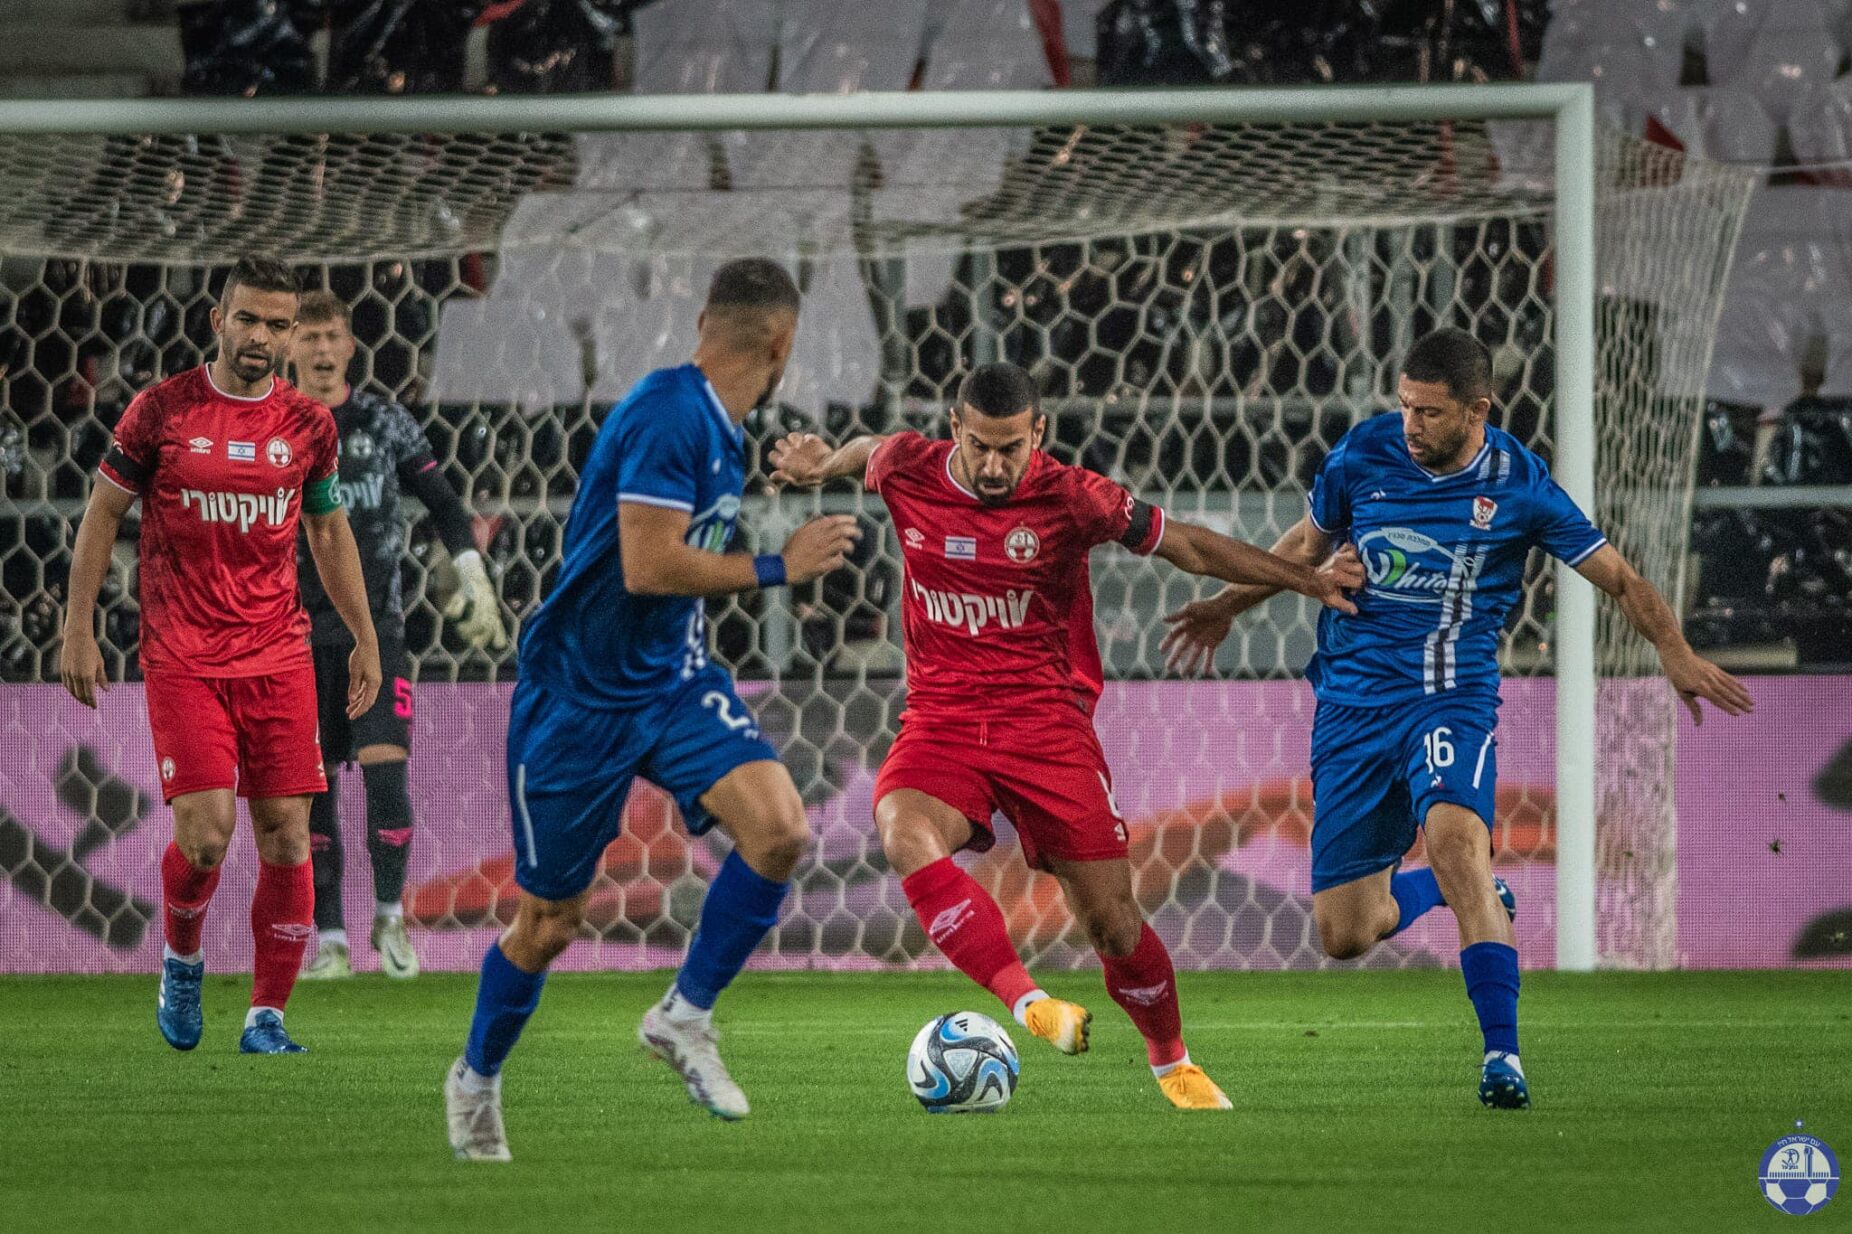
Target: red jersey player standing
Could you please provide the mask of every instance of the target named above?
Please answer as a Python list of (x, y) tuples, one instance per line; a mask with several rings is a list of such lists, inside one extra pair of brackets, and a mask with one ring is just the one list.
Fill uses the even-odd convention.
[(1172, 520), (1104, 476), (1060, 463), (1040, 449), (1047, 425), (1032, 378), (1013, 364), (989, 364), (967, 376), (950, 417), (952, 441), (931, 441), (916, 433), (859, 438), (835, 450), (812, 434), (790, 434), (773, 448), (774, 479), (805, 487), (862, 472), (867, 488), (883, 496), (899, 536), (905, 564), (903, 615), (909, 697), (901, 731), (877, 779), (875, 814), (883, 849), (927, 935), (960, 970), (996, 995), (1029, 1031), (1070, 1055), (1087, 1049), (1090, 1014), (1076, 1004), (1049, 997), (1025, 971), (994, 900), (950, 859), (954, 852), (992, 846), (991, 818), (999, 809), (1016, 826), (1028, 864), (1054, 874), (1103, 963), (1106, 986), (1146, 1040), (1149, 1061), (1165, 1096), (1179, 1108), (1229, 1109), (1229, 1100), (1185, 1050), (1171, 958), (1135, 902), (1125, 826), (1113, 800), (1110, 773), (1090, 719), (1104, 679), (1094, 634), (1088, 560), (1091, 548), (1114, 541), (1141, 555), (1156, 554), (1188, 572), (1226, 579), (1265, 579), (1351, 613), (1344, 591), (1364, 581), (1354, 562), (1334, 562), (1331, 572), (1318, 572), (1200, 527)]
[(141, 658), (150, 726), (165, 798), (174, 812), (174, 835), (161, 863), (165, 945), (157, 1024), (171, 1047), (190, 1051), (201, 1037), (202, 925), (235, 825), (235, 794), (248, 798), (261, 866), (250, 915), (255, 945), (253, 996), (239, 1048), (246, 1053), (303, 1053), (283, 1028), (283, 1012), (314, 926), (308, 822), (311, 795), (325, 790), (307, 617), (298, 599), (295, 553), (299, 516), (326, 589), (355, 639), (346, 708), (351, 718), (370, 707), (380, 684), (380, 660), (360, 563), (335, 485), (339, 438), (330, 412), (277, 377), (295, 327), (300, 292), (294, 272), (274, 258), (245, 257), (236, 264), (210, 317), (219, 348), (213, 362), (161, 382), (135, 397), (118, 424), (79, 529), (72, 561), (60, 673), (67, 690), (88, 707), (108, 684), (92, 614), (122, 517), (138, 496), (143, 502), (140, 549)]

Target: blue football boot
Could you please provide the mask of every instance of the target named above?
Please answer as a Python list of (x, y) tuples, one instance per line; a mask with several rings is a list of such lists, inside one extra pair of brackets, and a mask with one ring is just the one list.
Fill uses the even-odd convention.
[(175, 958), (165, 958), (157, 1004), (157, 1023), (164, 1040), (175, 1049), (188, 1052), (196, 1047), (202, 1035), (201, 991), (204, 968), (203, 963), (187, 964)]
[(1530, 1105), (1527, 1082), (1517, 1055), (1499, 1051), (1486, 1053), (1478, 1093), (1482, 1104), (1489, 1108), (1512, 1109), (1528, 1109)]
[(281, 1016), (267, 1009), (258, 1014), (253, 1023), (243, 1031), (239, 1045), (240, 1052), (250, 1054), (299, 1054), (308, 1052), (307, 1048), (293, 1041), (285, 1030)]

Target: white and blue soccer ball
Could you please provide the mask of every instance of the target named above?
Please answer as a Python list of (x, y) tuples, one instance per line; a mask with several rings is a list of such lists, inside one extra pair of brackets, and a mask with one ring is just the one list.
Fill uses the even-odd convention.
[(1790, 1215), (1808, 1215), (1823, 1206), (1834, 1196), (1837, 1180), (1794, 1178), (1769, 1178), (1763, 1184), (1765, 1196), (1773, 1206)]
[(908, 1055), (907, 1076), (910, 1089), (926, 1110), (933, 1113), (995, 1112), (1007, 1105), (1017, 1086), (1020, 1068), (1018, 1052), (1004, 1028), (987, 1016), (972, 1011), (941, 1015), (930, 1021), (917, 1033)]

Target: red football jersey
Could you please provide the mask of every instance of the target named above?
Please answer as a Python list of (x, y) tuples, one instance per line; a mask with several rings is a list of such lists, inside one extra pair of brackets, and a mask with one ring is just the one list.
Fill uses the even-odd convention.
[(221, 392), (203, 365), (150, 387), (134, 398), (115, 429), (115, 441), (99, 468), (105, 479), (142, 498), (140, 545), (140, 656), (143, 669), (212, 677), (268, 675), (309, 661), (308, 618), (298, 599), (296, 541), (303, 488), (330, 476), (337, 466), (338, 434), (329, 410), (277, 378), (266, 396), (246, 399)]
[(1089, 554), (1096, 545), (1117, 541), (1142, 556), (1155, 550), (1164, 535), (1164, 512), (1141, 502), (1114, 481), (1036, 451), (1019, 486), (1006, 504), (990, 507), (952, 478), (953, 444), (908, 432), (889, 438), (869, 457), (866, 486), (883, 496), (904, 553), (903, 622), (910, 709), (977, 716), (1041, 707), (1054, 699), (1078, 704), (1090, 714), (1102, 688), (1102, 667), (1093, 625)]

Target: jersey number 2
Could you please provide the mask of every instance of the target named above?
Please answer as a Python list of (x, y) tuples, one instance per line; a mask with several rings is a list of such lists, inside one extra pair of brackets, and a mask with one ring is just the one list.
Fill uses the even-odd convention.
[(705, 693), (702, 698), (702, 706), (714, 709), (720, 721), (732, 731), (745, 733), (750, 736), (756, 735), (756, 728), (751, 715), (735, 715), (732, 710), (732, 700), (725, 694), (716, 690)]

